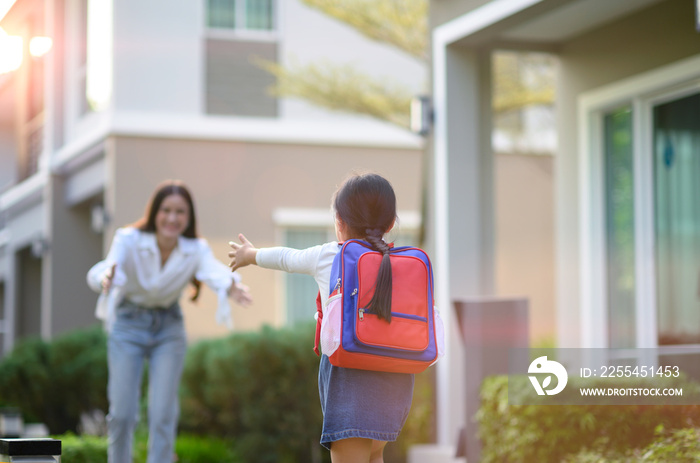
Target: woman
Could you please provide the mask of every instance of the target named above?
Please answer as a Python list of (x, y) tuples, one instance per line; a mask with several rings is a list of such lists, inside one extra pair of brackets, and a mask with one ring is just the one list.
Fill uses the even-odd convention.
[(148, 463), (164, 463), (173, 461), (173, 451), (179, 412), (178, 391), (186, 350), (186, 337), (179, 300), (183, 289), (191, 282), (194, 286), (192, 299), (196, 301), (202, 281), (218, 294), (217, 322), (230, 322), (229, 296), (244, 307), (252, 301), (238, 274), (231, 273), (227, 266), (215, 259), (206, 241), (197, 237), (195, 212), (191, 194), (180, 181), (169, 180), (159, 186), (148, 204), (144, 217), (132, 225), (117, 230), (107, 257), (92, 267), (87, 276), (89, 287), (102, 294), (98, 303), (97, 317), (103, 318), (108, 332), (108, 357), (109, 373), (108, 396), (110, 404), (108, 419), (109, 463), (131, 463), (133, 434), (139, 413), (139, 396), (144, 360), (149, 362), (149, 386), (148, 409), (149, 432)]

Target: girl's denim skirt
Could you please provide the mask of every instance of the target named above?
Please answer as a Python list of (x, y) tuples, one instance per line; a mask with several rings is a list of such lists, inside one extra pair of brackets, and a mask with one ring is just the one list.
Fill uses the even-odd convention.
[(324, 417), (321, 439), (321, 444), (329, 450), (331, 442), (348, 438), (366, 438), (381, 441), (395, 441), (405, 422), (411, 406), (414, 383), (414, 374), (408, 374), (368, 371), (333, 366), (326, 355), (322, 355), (319, 370), (319, 387), (320, 399)]

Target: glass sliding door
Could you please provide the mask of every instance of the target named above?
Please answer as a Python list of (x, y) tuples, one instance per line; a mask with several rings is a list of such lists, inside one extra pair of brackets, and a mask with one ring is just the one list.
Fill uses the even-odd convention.
[(608, 345), (613, 348), (633, 347), (635, 343), (635, 247), (634, 214), (633, 142), (632, 111), (628, 106), (605, 114), (603, 118), (604, 128), (605, 231), (607, 267), (606, 272), (608, 327)]
[(659, 345), (700, 343), (700, 93), (655, 106), (653, 110), (653, 129), (654, 183), (658, 330)]

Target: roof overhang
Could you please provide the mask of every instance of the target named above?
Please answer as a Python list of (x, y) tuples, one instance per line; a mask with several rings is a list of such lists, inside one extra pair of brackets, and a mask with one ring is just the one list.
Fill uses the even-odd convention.
[(444, 45), (489, 46), (487, 47), (510, 46), (521, 48), (554, 48), (562, 42), (664, 0), (495, 0), (435, 28), (432, 36)]

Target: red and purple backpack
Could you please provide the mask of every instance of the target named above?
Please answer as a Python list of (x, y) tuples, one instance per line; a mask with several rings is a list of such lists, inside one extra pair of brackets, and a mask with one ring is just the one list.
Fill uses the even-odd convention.
[(428, 256), (422, 249), (407, 246), (391, 249), (390, 256), (392, 271), (392, 295), (391, 322), (387, 321), (366, 308), (373, 295), (376, 280), (383, 254), (372, 249), (370, 244), (362, 240), (352, 239), (343, 243), (332, 264), (330, 296), (324, 310), (320, 306), (320, 293), (317, 299), (318, 318), (315, 349), (318, 355), (318, 343), (333, 365), (348, 368), (401, 373), (419, 373), (437, 361), (444, 353), (444, 331), (438, 311), (434, 307), (432, 267)]

